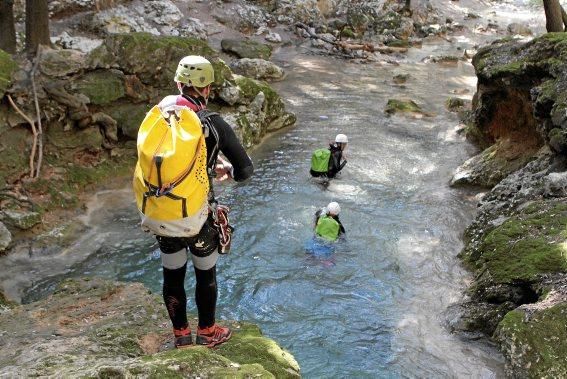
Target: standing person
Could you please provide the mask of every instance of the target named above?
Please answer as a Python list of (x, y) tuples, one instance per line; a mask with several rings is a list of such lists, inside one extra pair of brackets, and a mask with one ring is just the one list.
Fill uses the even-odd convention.
[(315, 177), (334, 178), (343, 169), (347, 162), (344, 158), (344, 151), (346, 148), (349, 140), (345, 134), (338, 134), (335, 139), (335, 143), (330, 143), (328, 149), (324, 149), (324, 148), (316, 150), (312, 155), (310, 172), (311, 176)]
[(333, 201), (328, 204), (325, 208), (318, 210), (315, 214), (315, 232), (316, 236), (320, 237), (330, 242), (334, 242), (340, 237), (345, 235), (346, 233), (345, 229), (339, 219), (339, 214), (341, 209), (338, 203)]
[[(230, 177), (239, 182), (247, 179), (253, 174), (253, 164), (230, 125), (217, 114), (208, 115), (209, 128), (205, 134), (205, 141), (207, 153), (207, 172), (211, 185), (208, 197), (209, 209), (206, 220), (197, 234), (190, 237), (183, 237), (156, 235), (161, 253), (163, 269), (163, 297), (173, 328), (176, 349), (191, 346), (193, 341), (186, 313), (187, 300), (184, 285), (188, 258), (186, 249), (190, 251), (196, 277), (195, 300), (198, 312), (198, 324), (195, 341), (197, 345), (212, 347), (227, 341), (231, 336), (231, 329), (216, 324), (215, 317), (217, 298), (216, 263), (220, 252), (219, 231), (215, 221), (216, 214), (214, 194), (212, 190), (212, 177), (225, 178)], [(164, 97), (158, 106), (162, 111), (170, 107), (186, 107), (196, 112), (205, 110), (214, 78), (214, 71), (210, 61), (200, 56), (186, 56), (179, 62), (174, 79), (181, 94)], [(217, 164), (219, 151), (229, 160)]]

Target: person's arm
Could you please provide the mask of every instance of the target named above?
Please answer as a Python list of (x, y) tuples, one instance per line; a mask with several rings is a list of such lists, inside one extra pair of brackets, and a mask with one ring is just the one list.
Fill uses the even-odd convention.
[(341, 169), (340, 164), (341, 152), (337, 150), (331, 149), (331, 155), (329, 164), (328, 177), (332, 178), (336, 177), (335, 176), (340, 170)]
[(340, 220), (338, 215), (336, 215), (335, 218), (339, 225), (339, 235), (343, 235), (346, 234), (346, 231)]
[(252, 174), (254, 170), (253, 164), (250, 158), (247, 154), (244, 148), (236, 136), (230, 125), (219, 116), (215, 115), (210, 118), (219, 136), (219, 149), (228, 160), (230, 163), (231, 167), (227, 167), (226, 163), (221, 162), (225, 171), (230, 173), (234, 180), (238, 182), (248, 179)]

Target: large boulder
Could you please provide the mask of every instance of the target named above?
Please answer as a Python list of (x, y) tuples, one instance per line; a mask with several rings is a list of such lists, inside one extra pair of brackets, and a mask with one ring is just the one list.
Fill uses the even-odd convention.
[(16, 307), (0, 314), (0, 329), (10, 331), (2, 336), (0, 347), (0, 376), (91, 377), (162, 377), (190, 378), (201, 377), (258, 377), (299, 378), (299, 367), (293, 356), (278, 346), (274, 341), (264, 337), (258, 327), (248, 323), (227, 322), (234, 332), (231, 340), (215, 349), (197, 346), (191, 349), (177, 350), (172, 347), (170, 341), (172, 337), (170, 323), (160, 296), (152, 294), (140, 283), (117, 283), (94, 278), (66, 280), (48, 299)]
[(547, 295), (545, 300), (535, 306), (526, 305), (508, 313), (500, 323), (494, 337), (501, 342), (503, 352), (507, 359), (506, 370), (509, 376), (517, 378), (523, 377), (538, 378), (562, 378), (567, 377), (567, 326), (567, 300), (566, 293), (562, 294), (552, 291)]
[(187, 55), (199, 55), (204, 56), (211, 61), (215, 69), (215, 85), (221, 85), (230, 73), (225, 63), (218, 58), (218, 54), (205, 42), (196, 38), (163, 36), (157, 36), (147, 33), (130, 33), (128, 34), (117, 34), (107, 37), (104, 44), (90, 53), (88, 57), (88, 63), (91, 68), (106, 68), (119, 67), (124, 74), (137, 76), (143, 84), (162, 89), (172, 89), (174, 74), (180, 59)]
[(563, 141), (564, 132), (567, 128), (567, 35), (563, 33), (549, 33), (526, 43), (522, 43), (515, 40), (502, 40), (480, 49), (472, 60), (478, 77), (477, 92), (473, 99), (473, 121), (468, 133), (484, 148), (500, 140), (508, 141), (517, 146), (525, 156), (533, 156), (543, 144), (547, 144), (558, 153), (565, 154), (567, 145)]
[(272, 53), (272, 48), (270, 45), (259, 43), (251, 40), (239, 39), (235, 39), (232, 38), (228, 39), (223, 39), (221, 42), (221, 46), (223, 51), (233, 54), (240, 58), (249, 58), (253, 59), (258, 58), (268, 60)]
[(278, 80), (283, 78), (285, 72), (281, 68), (272, 62), (257, 58), (258, 59), (242, 58), (232, 63), (230, 66), (235, 73), (256, 79), (265, 80)]

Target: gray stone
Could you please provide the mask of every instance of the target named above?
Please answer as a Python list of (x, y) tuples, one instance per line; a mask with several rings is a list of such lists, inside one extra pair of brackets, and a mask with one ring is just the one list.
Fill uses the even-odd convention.
[(221, 90), (219, 94), (219, 97), (231, 106), (237, 104), (240, 98), (240, 88), (237, 86), (228, 85), (230, 86), (224, 86)]
[(562, 172), (555, 172), (549, 174), (543, 178), (544, 194), (547, 197), (567, 197), (567, 171)]
[(85, 61), (86, 54), (76, 50), (66, 50), (42, 49), (39, 65), (40, 70), (43, 74), (54, 77), (63, 77), (80, 72), (86, 65)]
[(512, 23), (508, 25), (507, 30), (509, 34), (514, 35), (529, 36), (533, 34), (531, 29), (528, 27), (522, 24), (518, 23)]
[(271, 55), (272, 51), (272, 47), (269, 45), (259, 43), (254, 41), (241, 39), (223, 39), (221, 42), (221, 46), (223, 51), (234, 54), (240, 58), (254, 58), (269, 59)]
[(39, 213), (31, 211), (13, 210), (3, 210), (0, 214), (2, 215), (3, 221), (8, 224), (23, 230), (27, 230), (40, 223), (41, 223), (41, 216)]
[(12, 236), (10, 232), (2, 222), (0, 220), (0, 252), (2, 252), (6, 250), (9, 246), (12, 240)]
[(257, 79), (268, 80), (277, 80), (283, 78), (284, 74), (283, 70), (275, 64), (269, 61), (262, 59), (255, 59), (243, 58), (232, 63), (230, 66), (235, 73)]

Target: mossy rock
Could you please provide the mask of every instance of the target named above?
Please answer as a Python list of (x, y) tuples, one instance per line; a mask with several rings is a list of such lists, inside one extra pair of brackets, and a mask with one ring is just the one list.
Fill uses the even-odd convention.
[(188, 55), (201, 55), (210, 60), (215, 66), (219, 83), (226, 74), (226, 69), (218, 59), (218, 54), (205, 42), (195, 38), (167, 36), (156, 36), (149, 33), (130, 33), (126, 34), (114, 34), (107, 37), (103, 44), (89, 54), (88, 61), (90, 67), (99, 67), (104, 68), (117, 66), (127, 75), (137, 75), (144, 84), (160, 88), (174, 88), (173, 78), (180, 59)]
[(266, 100), (266, 119), (269, 123), (282, 115), (285, 111), (285, 105), (282, 99), (272, 87), (266, 82), (253, 79), (238, 75), (234, 75), (235, 81), (241, 91), (240, 101), (245, 104), (250, 104), (259, 92), (263, 92)]
[(105, 112), (118, 122), (118, 127), (121, 131), (122, 135), (132, 140), (136, 140), (139, 127), (148, 112), (151, 108), (151, 106), (146, 104), (133, 104), (128, 103), (124, 104), (118, 104), (105, 108)]
[(29, 154), (31, 153), (32, 139), (31, 132), (22, 127), (15, 127), (0, 134), (0, 149), (2, 152), (2, 159), (0, 159), (0, 172), (4, 179), (8, 183), (12, 183), (20, 177), (25, 171), (29, 172)]
[(406, 99), (389, 99), (384, 112), (391, 115), (398, 113), (423, 113), (422, 108), (416, 103), (412, 100)]
[(52, 124), (45, 132), (48, 143), (57, 149), (77, 149), (96, 150), (101, 149), (103, 141), (103, 136), (98, 127), (92, 126), (82, 130), (75, 129), (67, 130), (64, 129), (63, 125), (59, 124)]
[(67, 50), (43, 49), (40, 57), (39, 68), (43, 74), (53, 77), (65, 77), (80, 72), (85, 66), (85, 53), (75, 50)]
[(71, 83), (71, 90), (86, 95), (90, 100), (92, 104), (99, 105), (103, 105), (111, 103), (121, 98), (125, 95), (125, 86), (124, 82), (125, 78), (123, 73), (117, 70), (99, 70), (95, 71), (89, 72)]
[(166, 343), (172, 339), (170, 324), (161, 297), (151, 293), (139, 283), (121, 283), (106, 281), (99, 278), (66, 279), (49, 298), (12, 309), (0, 315), (0, 329), (10, 331), (0, 346), (0, 375), (12, 376), (104, 377), (207, 378), (299, 378), (299, 367), (294, 358), (271, 340), (263, 336), (257, 327), (245, 323), (227, 322), (233, 331), (232, 340), (214, 349), (198, 346), (189, 349), (177, 350)]
[(221, 42), (221, 47), (223, 51), (233, 54), (240, 58), (259, 58), (267, 60), (271, 57), (272, 52), (272, 48), (270, 45), (264, 44), (249, 40), (237, 39), (223, 39)]
[(503, 352), (507, 359), (507, 372), (511, 377), (550, 378), (563, 378), (567, 376), (567, 302), (562, 302), (548, 307), (543, 307), (534, 311), (527, 312), (523, 309), (519, 309), (509, 312), (499, 324), (495, 334), (495, 339), (500, 342)]
[(454, 112), (459, 110), (464, 107), (466, 103), (465, 100), (461, 99), (462, 98), (450, 97), (452, 98), (448, 98), (445, 102), (445, 105), (448, 110)]
[(537, 201), (522, 209), (502, 224), (498, 226), (484, 236), (479, 247), (479, 253), (474, 256), (465, 255), (465, 259), (479, 271), (485, 272), (485, 276), (489, 276), (492, 284), (505, 283), (532, 282), (541, 274), (567, 272), (567, 265), (565, 241), (567, 237), (567, 204), (563, 201)]
[(0, 99), (3, 97), (6, 90), (10, 85), (13, 72), (17, 69), (17, 63), (12, 59), (11, 55), (4, 51), (0, 49)]

